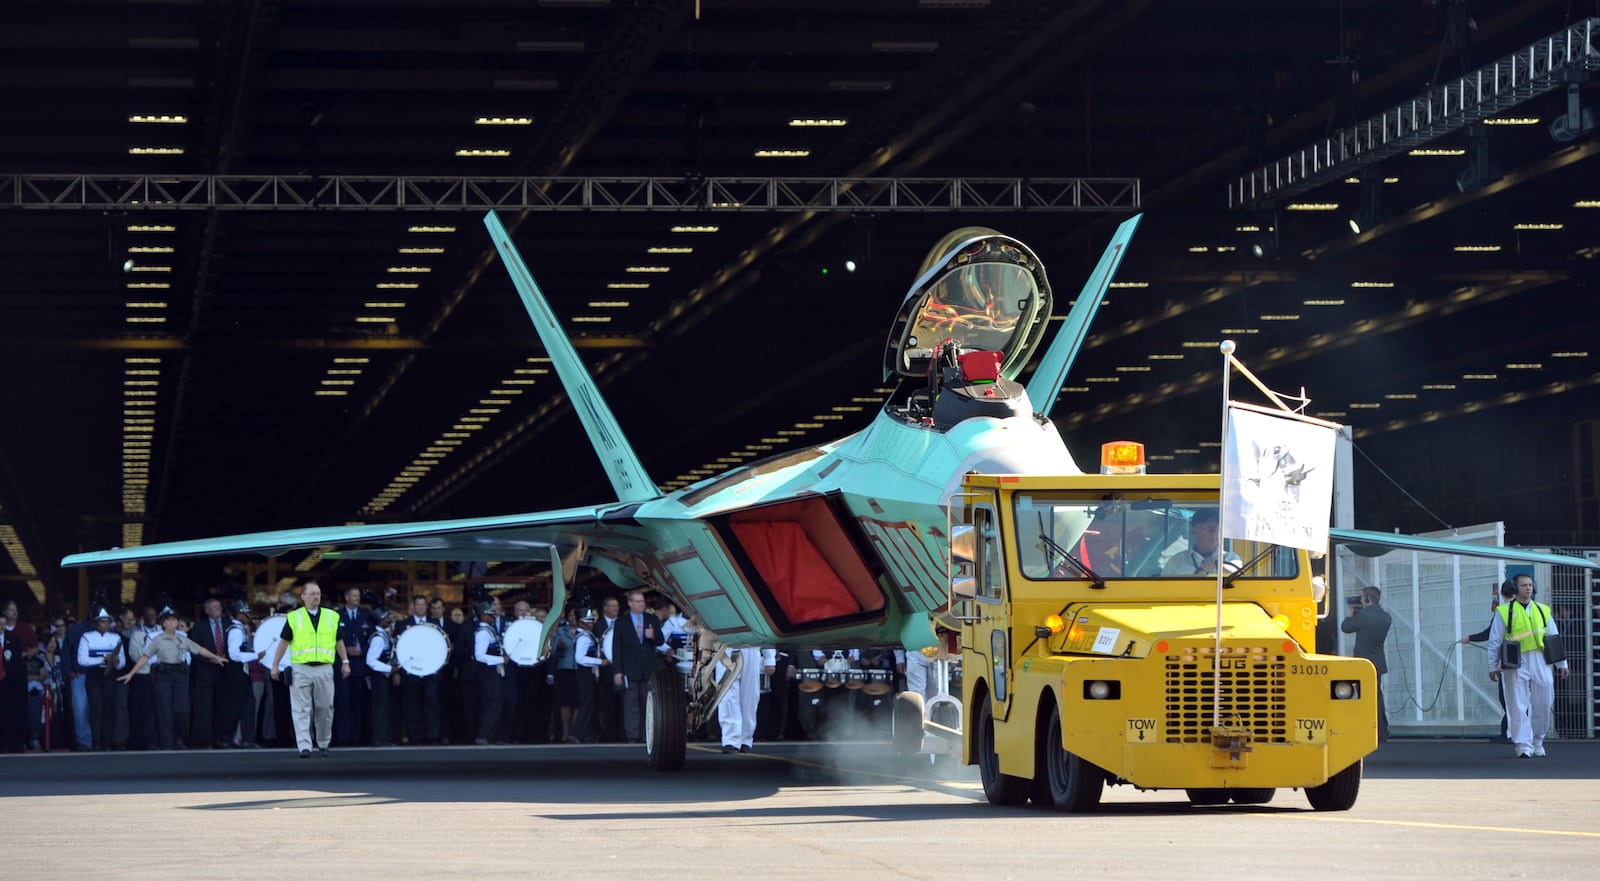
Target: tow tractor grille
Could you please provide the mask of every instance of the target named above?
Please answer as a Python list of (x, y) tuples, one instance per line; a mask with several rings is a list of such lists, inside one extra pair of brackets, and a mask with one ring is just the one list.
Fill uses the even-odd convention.
[[(1286, 743), (1292, 737), (1285, 707), (1285, 657), (1262, 647), (1222, 646), (1221, 722), (1224, 727), (1249, 731), (1253, 742)], [(1179, 648), (1166, 656), (1164, 741), (1168, 743), (1209, 742), (1215, 695), (1213, 646)]]

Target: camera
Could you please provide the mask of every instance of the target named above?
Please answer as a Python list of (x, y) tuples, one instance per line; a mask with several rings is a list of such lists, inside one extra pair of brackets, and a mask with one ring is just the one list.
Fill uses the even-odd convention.
[(1363, 603), (1361, 595), (1349, 596), (1346, 601), (1348, 606), (1355, 607), (1360, 607)]

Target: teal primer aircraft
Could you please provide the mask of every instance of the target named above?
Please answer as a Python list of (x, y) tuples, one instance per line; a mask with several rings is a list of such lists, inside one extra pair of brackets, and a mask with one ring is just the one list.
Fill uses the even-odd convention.
[[(427, 522), (282, 530), (71, 555), (64, 567), (321, 547), (337, 558), (475, 561), (550, 560), (557, 609), (564, 605), (564, 577), (577, 565), (594, 567), (620, 587), (656, 589), (672, 598), (725, 648), (789, 643), (818, 646), (933, 645), (933, 617), (947, 605), (946, 504), (967, 472), (1081, 474), (1053, 424), (1042, 413), (1053, 403), (1140, 218), (1122, 222), (1025, 387), (1015, 381), (1041, 342), (1051, 317), (1052, 295), (1042, 262), (1024, 243), (981, 227), (957, 230), (931, 250), (891, 326), (883, 374), (900, 385), (868, 427), (845, 438), (750, 463), (668, 494), (653, 483), (498, 219), (491, 213), (484, 220), (549, 356), (619, 496), (616, 503), (535, 513)], [(665, 670), (650, 689), (646, 748), (653, 768), (677, 769), (685, 758), (685, 734), (709, 716), (721, 694), (707, 677), (695, 676), (687, 698), (676, 674)], [(1514, 558), (1519, 552), (1369, 532), (1335, 531), (1338, 540), (1378, 545), (1425, 541), (1429, 549)], [(1573, 563), (1569, 558), (1532, 554), (1543, 562)]]

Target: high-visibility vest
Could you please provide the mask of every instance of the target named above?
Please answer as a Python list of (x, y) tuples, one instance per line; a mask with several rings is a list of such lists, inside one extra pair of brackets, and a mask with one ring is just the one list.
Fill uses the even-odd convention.
[[(1504, 639), (1508, 642), (1515, 642), (1525, 657), (1530, 653), (1541, 651), (1544, 645), (1550, 614), (1549, 607), (1532, 600), (1525, 609), (1520, 602), (1513, 601), (1501, 607), (1500, 613), (1504, 627)], [(1533, 613), (1536, 608), (1539, 612), (1537, 624)]]
[(332, 663), (336, 655), (337, 630), (340, 619), (339, 614), (333, 609), (320, 609), (317, 624), (313, 626), (309, 612), (303, 606), (288, 614), (287, 621), (293, 636), (289, 648), (291, 664)]

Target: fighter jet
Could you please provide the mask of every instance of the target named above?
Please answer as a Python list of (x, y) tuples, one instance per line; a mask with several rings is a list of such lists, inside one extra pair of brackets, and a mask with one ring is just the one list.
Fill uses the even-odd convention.
[[(791, 644), (834, 647), (900, 645), (914, 650), (935, 644), (934, 620), (948, 605), (947, 505), (966, 473), (1081, 473), (1047, 415), (1139, 222), (1138, 215), (1121, 223), (1025, 386), (1017, 381), (1043, 340), (1052, 314), (1052, 292), (1043, 263), (1026, 244), (991, 229), (971, 227), (952, 232), (930, 250), (891, 325), (884, 352), (883, 378), (897, 387), (867, 427), (847, 437), (752, 462), (672, 492), (662, 492), (652, 480), (497, 217), (491, 212), (484, 221), (562, 384), (610, 479), (618, 501), (589, 507), (445, 521), (294, 529), (72, 554), (64, 567), (323, 547), (334, 558), (475, 561), (550, 560), (557, 609), (564, 605), (564, 580), (576, 566), (593, 567), (620, 587), (660, 590), (696, 620), (709, 648)], [(685, 734), (713, 711), (721, 690), (697, 675), (687, 694), (673, 672), (652, 683), (646, 750), (651, 766), (671, 770), (685, 760)]]

